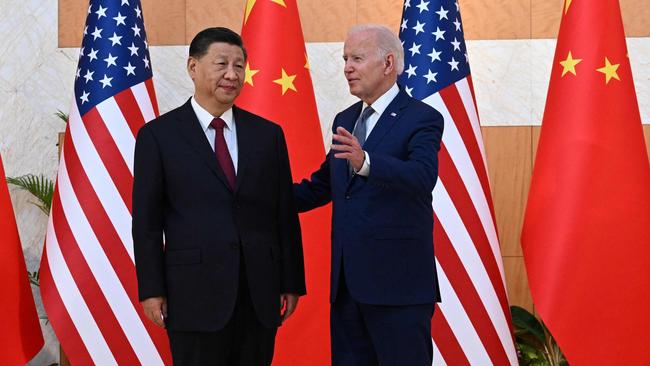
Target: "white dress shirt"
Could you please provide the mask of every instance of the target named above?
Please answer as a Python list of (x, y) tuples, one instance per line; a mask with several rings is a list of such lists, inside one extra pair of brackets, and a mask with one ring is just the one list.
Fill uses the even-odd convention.
[(193, 96), (191, 99), (191, 104), (211, 147), (214, 151), (215, 136), (216, 132), (211, 126), (211, 123), (214, 118), (220, 118), (224, 121), (226, 125), (223, 131), (224, 136), (234, 167), (236, 173), (237, 173), (238, 161), (238, 149), (236, 129), (236, 124), (234, 120), (232, 108), (229, 109), (220, 116), (214, 116), (211, 114), (197, 103)]
[[(371, 106), (374, 111), (366, 120), (366, 141), (383, 113), (389, 105), (399, 93), (399, 88), (395, 82), (392, 87), (377, 99)], [(368, 177), (370, 171), (370, 158), (368, 153), (364, 150), (365, 158), (364, 162), (360, 170), (356, 174)], [(368, 105), (364, 102), (362, 112)]]

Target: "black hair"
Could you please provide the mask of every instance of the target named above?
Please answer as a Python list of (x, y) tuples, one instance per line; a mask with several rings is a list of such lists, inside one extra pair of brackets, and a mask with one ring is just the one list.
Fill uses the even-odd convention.
[(245, 61), (247, 58), (247, 53), (245, 49), (240, 35), (230, 29), (223, 27), (211, 27), (213, 28), (208, 28), (201, 31), (194, 37), (190, 44), (189, 51), (189, 56), (198, 59), (205, 55), (208, 51), (209, 47), (214, 43), (225, 43), (240, 47), (243, 52)]

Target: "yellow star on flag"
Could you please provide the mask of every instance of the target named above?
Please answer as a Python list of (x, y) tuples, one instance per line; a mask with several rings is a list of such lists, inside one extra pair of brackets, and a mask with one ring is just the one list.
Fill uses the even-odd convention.
[(247, 83), (251, 85), (252, 86), (254, 86), (253, 80), (253, 76), (254, 76), (260, 71), (258, 70), (252, 70), (250, 69), (250, 65), (247, 61), (247, 63), (245, 67), (245, 83)]
[(305, 52), (305, 59), (306, 63), (305, 63), (304, 67), (309, 70), (310, 68), (310, 66), (307, 54)]
[(567, 13), (570, 6), (572, 2), (572, 0), (565, 0), (565, 5), (564, 14), (566, 14)]
[(563, 76), (568, 72), (572, 73), (573, 75), (577, 75), (576, 74), (575, 66), (583, 60), (581, 59), (573, 59), (571, 52), (570, 50), (567, 57), (564, 61), (560, 61), (560, 63), (563, 67), (562, 76)]
[(298, 91), (297, 90), (294, 85), (293, 82), (296, 77), (296, 75), (287, 75), (286, 71), (282, 68), (281, 71), (283, 76), (279, 79), (273, 80), (273, 82), (282, 86), (282, 95), (284, 95), (288, 89), (290, 89), (294, 91)]
[(245, 25), (251, 12), (256, 2), (256, 0), (247, 0), (247, 1), (245, 12), (245, 16), (244, 23)]
[(612, 65), (606, 56), (605, 61), (605, 66), (601, 68), (597, 69), (597, 71), (602, 73), (605, 74), (606, 78), (606, 83), (607, 85), (612, 78), (613, 78), (620, 81), (620, 79), (617, 73), (617, 70), (620, 64), (616, 64)]
[(271, 0), (271, 1), (280, 5), (286, 8), (286, 4), (285, 4), (284, 0)]

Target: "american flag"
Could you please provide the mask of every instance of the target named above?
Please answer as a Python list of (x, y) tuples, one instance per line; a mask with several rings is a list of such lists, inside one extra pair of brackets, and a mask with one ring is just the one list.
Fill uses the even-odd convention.
[(435, 220), (434, 241), (442, 299), (436, 310), (432, 322), (432, 333), (435, 365), (518, 365), (511, 329), (510, 315), (505, 287), (503, 269), (486, 166), (486, 161), (473, 89), (458, 2), (450, 0), (405, 0), (400, 32), (405, 54), (405, 70), (398, 81), (410, 95), (434, 107), (445, 117), (445, 127), (442, 146), (439, 155), (439, 180), (433, 192), (433, 203)]
[(146, 319), (138, 302), (131, 230), (131, 198), (135, 136), (141, 126), (158, 115), (149, 54), (140, 0), (90, 0), (74, 85), (74, 99), (71, 106), (48, 227), (41, 269), (41, 292), (46, 311), (64, 351), (74, 365), (155, 365), (170, 364), (167, 340), (164, 332)]

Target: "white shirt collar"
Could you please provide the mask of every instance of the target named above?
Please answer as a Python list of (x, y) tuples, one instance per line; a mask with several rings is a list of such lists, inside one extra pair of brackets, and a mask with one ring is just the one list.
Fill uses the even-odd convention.
[[(381, 116), (385, 110), (388, 106), (399, 93), (399, 89), (396, 82), (393, 86), (382, 95), (371, 105), (373, 109), (378, 116)], [(364, 102), (364, 110), (368, 105)]]
[(228, 129), (232, 130), (234, 121), (233, 112), (232, 108), (230, 108), (224, 112), (221, 116), (214, 116), (201, 106), (198, 103), (193, 96), (191, 99), (191, 104), (196, 115), (202, 127), (204, 132), (209, 128), (212, 121), (215, 117), (219, 117), (224, 120)]

